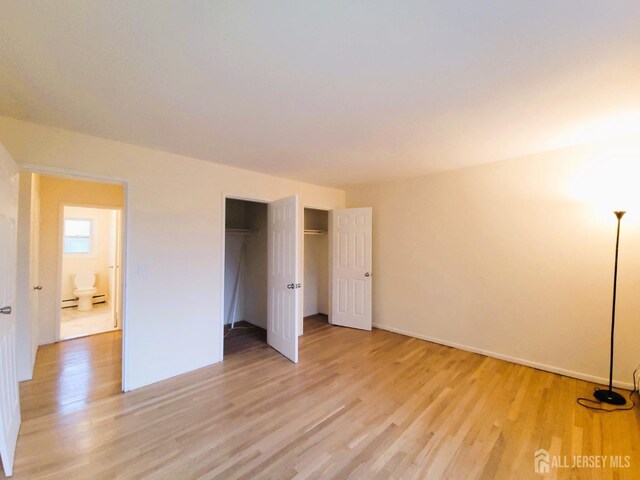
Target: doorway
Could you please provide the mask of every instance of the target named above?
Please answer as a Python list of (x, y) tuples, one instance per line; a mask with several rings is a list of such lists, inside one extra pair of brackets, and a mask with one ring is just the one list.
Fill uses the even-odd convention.
[(303, 293), (303, 315), (304, 319), (312, 317), (316, 320), (328, 323), (330, 310), (329, 249), (329, 236), (328, 232), (329, 222), (329, 211), (311, 208), (304, 208), (304, 270)]
[(251, 199), (233, 198), (223, 194), (222, 209), (222, 256), (223, 262), (222, 275), (223, 295), (221, 306), (222, 330), (220, 349), (222, 361), (230, 346), (225, 344), (225, 339), (234, 337), (241, 321), (247, 322), (246, 329), (257, 328), (266, 329), (266, 343), (294, 363), (298, 363), (298, 341), (301, 281), (300, 274), (301, 247), (299, 237), (300, 215), (298, 195), (294, 195), (269, 202)]
[[(38, 236), (29, 253), (29, 264), (21, 267), (37, 274), (37, 278), (30, 278), (25, 286), (37, 299), (37, 309), (32, 309), (25, 323), (30, 323), (38, 346), (36, 363), (54, 347), (49, 345), (62, 341), (74, 343), (60, 348), (71, 355), (79, 349), (85, 352), (85, 359), (106, 360), (106, 355), (116, 355), (112, 349), (109, 354), (98, 345), (117, 345), (117, 362), (109, 360), (113, 376), (110, 381), (120, 392), (126, 388), (126, 380), (123, 374), (126, 370), (122, 352), (126, 335), (125, 291), (126, 231), (126, 183), (81, 177), (71, 174), (43, 171), (22, 172), (32, 181), (21, 183), (21, 198), (31, 198), (31, 221), (27, 220), (29, 211), (24, 212), (26, 221), (18, 227)], [(65, 388), (74, 389), (75, 379), (63, 375), (48, 380), (60, 386), (69, 382)], [(91, 306), (90, 314), (101, 314), (103, 327), (95, 327), (93, 317), (88, 322), (89, 312), (80, 305)], [(31, 364), (26, 366), (29, 371), (24, 379), (38, 380), (38, 370)], [(101, 332), (108, 336), (96, 341), (88, 339)], [(81, 365), (89, 371), (93, 367)], [(59, 400), (51, 398), (52, 405)], [(91, 335), (83, 339), (77, 337)]]
[(60, 254), (62, 259), (59, 282), (61, 287), (60, 339), (64, 340), (121, 329), (120, 313), (121, 309), (121, 255), (122, 241), (120, 237), (121, 210), (117, 209), (64, 205), (63, 209), (61, 230), (63, 237)]
[(224, 291), (224, 357), (239, 352), (267, 346), (267, 270), (268, 266), (267, 251), (268, 246), (267, 225), (268, 208), (266, 203), (228, 198), (225, 202), (225, 258)]

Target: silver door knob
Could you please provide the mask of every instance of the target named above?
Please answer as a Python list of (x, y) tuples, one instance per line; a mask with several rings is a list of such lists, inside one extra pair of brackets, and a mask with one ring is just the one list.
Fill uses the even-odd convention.
[(44, 288), (40, 285), (36, 285), (38, 286), (34, 286), (33, 289), (36, 290), (41, 290)]
[(368, 272), (366, 272), (365, 275), (365, 277), (369, 277), (372, 275)]
[(10, 306), (6, 306), (1, 308), (0, 309), (0, 314), (11, 314), (12, 310), (12, 307)]
[(301, 283), (297, 283), (295, 286), (295, 288), (300, 288), (302, 287)]
[(290, 284), (288, 284), (287, 287), (289, 289), (294, 289), (295, 287), (296, 286), (292, 283)]

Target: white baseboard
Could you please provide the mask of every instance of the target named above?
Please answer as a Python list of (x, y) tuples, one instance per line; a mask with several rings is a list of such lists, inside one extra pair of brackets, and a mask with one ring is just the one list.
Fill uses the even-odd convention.
[[(513, 363), (522, 365), (549, 372), (578, 379), (601, 385), (608, 385), (608, 379), (549, 365), (481, 349), (424, 335), (406, 331), (398, 328), (374, 323), (373, 327), (395, 333), (459, 349), (495, 358)], [(633, 390), (633, 382), (622, 382), (614, 380), (612, 384), (616, 387), (631, 390)]]

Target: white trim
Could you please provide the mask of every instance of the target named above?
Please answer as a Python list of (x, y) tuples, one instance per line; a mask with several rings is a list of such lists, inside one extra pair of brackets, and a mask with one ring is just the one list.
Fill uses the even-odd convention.
[[(409, 332), (401, 329), (380, 324), (374, 322), (373, 327), (383, 330), (407, 336), (416, 338), (430, 342), (455, 348), (514, 363), (553, 373), (586, 381), (592, 383), (603, 385), (608, 385), (608, 379), (549, 365), (523, 359), (477, 348), (445, 340), (435, 338), (420, 334)], [(613, 384), (615, 387), (632, 390), (634, 385), (630, 382), (622, 382), (614, 380)]]
[(90, 174), (74, 171), (68, 169), (48, 166), (29, 164), (20, 164), (19, 167), (21, 171), (53, 176), (71, 179), (92, 181), (97, 182), (123, 185), (127, 185), (130, 181), (128, 179), (121, 177), (113, 177), (96, 174)]
[(221, 208), (221, 264), (220, 274), (221, 276), (221, 282), (220, 287), (218, 290), (221, 294), (219, 301), (220, 301), (220, 314), (221, 330), (219, 338), (219, 357), (215, 362), (222, 362), (224, 357), (224, 339), (225, 331), (224, 333), (225, 321), (225, 283), (226, 263), (225, 259), (226, 251), (225, 247), (226, 239), (226, 195), (223, 191), (222, 195)]

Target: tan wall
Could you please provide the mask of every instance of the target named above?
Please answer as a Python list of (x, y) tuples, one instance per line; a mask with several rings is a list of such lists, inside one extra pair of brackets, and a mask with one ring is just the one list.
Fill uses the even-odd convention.
[(40, 175), (41, 218), (40, 231), (40, 279), (43, 289), (40, 293), (39, 318), (39, 338), (40, 344), (47, 344), (55, 341), (55, 322), (57, 311), (60, 307), (60, 298), (57, 290), (58, 280), (60, 255), (62, 250), (60, 229), (61, 225), (62, 205), (66, 204), (75, 205), (113, 207), (124, 207), (124, 190), (121, 185), (77, 180), (46, 175)]
[(41, 293), (33, 288), (39, 284), (38, 265), (37, 259), (39, 248), (39, 226), (36, 219), (39, 218), (39, 175), (26, 172), (20, 172), (18, 211), (16, 301), (17, 322), (16, 335), (16, 350), (17, 374), (20, 381), (31, 379), (39, 340), (38, 327), (39, 318), (38, 313), (38, 298)]
[[(608, 168), (609, 145), (561, 150), (552, 153), (400, 181), (348, 189), (347, 207), (373, 206), (373, 323), (386, 328), (584, 378), (601, 379), (608, 377), (610, 324), (615, 228), (615, 217), (609, 210), (604, 217), (595, 206), (573, 197), (576, 182), (603, 165), (615, 174), (611, 192), (628, 177), (637, 183), (639, 171)], [(640, 361), (640, 203), (633, 200), (623, 221), (620, 259), (615, 380), (630, 385), (632, 372)], [(602, 180), (595, 175), (596, 187)]]

